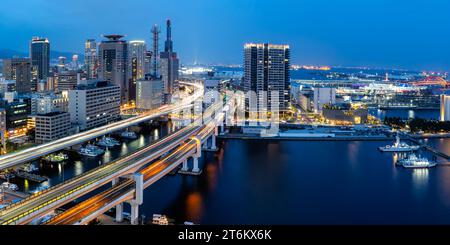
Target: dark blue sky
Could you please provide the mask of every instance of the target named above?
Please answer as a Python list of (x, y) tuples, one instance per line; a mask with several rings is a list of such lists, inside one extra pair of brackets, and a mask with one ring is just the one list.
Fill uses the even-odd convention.
[(59, 51), (81, 52), (85, 38), (101, 39), (101, 34), (114, 33), (126, 34), (128, 40), (137, 39), (150, 40), (150, 29), (153, 23), (163, 25), (166, 18), (172, 18), (174, 45), (184, 63), (196, 61), (203, 63), (233, 63), (238, 64), (242, 62), (242, 45), (246, 42), (263, 42), (286, 43), (291, 45), (293, 63), (303, 64), (388, 67), (445, 70), (450, 71), (450, 1), (446, 0), (125, 0), (2, 0), (0, 7), (0, 49), (28, 50), (28, 41), (32, 36), (39, 35), (48, 37), (52, 44), (52, 48)]

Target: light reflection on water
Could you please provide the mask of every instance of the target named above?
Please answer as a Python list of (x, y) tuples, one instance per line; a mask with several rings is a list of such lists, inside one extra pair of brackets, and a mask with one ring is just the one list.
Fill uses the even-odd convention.
[(79, 161), (76, 161), (74, 167), (74, 172), (75, 176), (77, 176), (83, 173), (84, 171), (84, 169), (83, 162)]
[(423, 199), (426, 194), (428, 189), (429, 175), (429, 169), (413, 169), (412, 172), (412, 182), (414, 187), (413, 189), (415, 194), (417, 198), (422, 199)]
[(415, 111), (413, 110), (409, 110), (408, 113), (408, 118), (410, 119), (414, 119), (415, 117)]
[(154, 140), (159, 140), (159, 133), (158, 129), (155, 129), (153, 133)]

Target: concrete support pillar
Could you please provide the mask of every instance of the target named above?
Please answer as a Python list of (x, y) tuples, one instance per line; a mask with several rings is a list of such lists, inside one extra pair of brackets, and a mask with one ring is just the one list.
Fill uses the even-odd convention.
[(182, 170), (182, 171), (186, 171), (185, 172), (189, 170), (188, 167), (187, 158), (183, 161)]
[(130, 221), (131, 225), (138, 225), (139, 209), (139, 204), (134, 201), (133, 201), (130, 203), (131, 207), (131, 214)]
[(195, 156), (199, 158), (201, 157), (202, 152), (201, 148), (202, 150), (202, 144), (200, 136), (196, 136), (197, 147), (196, 148), (196, 152)]
[(192, 172), (197, 173), (201, 172), (200, 171), (198, 164), (198, 157), (195, 157), (194, 155), (193, 160), (193, 168)]
[(112, 182), (112, 186), (116, 185), (119, 181), (119, 179), (117, 178), (115, 179), (113, 179)]
[(123, 203), (116, 205), (116, 216), (115, 221), (119, 223), (123, 222)]
[(217, 149), (216, 144), (216, 135), (214, 134), (212, 135), (211, 136), (211, 150), (215, 150)]
[(136, 188), (135, 195), (135, 199), (134, 201), (139, 205), (141, 205), (143, 202), (143, 188), (144, 190), (143, 181), (143, 175), (140, 173), (135, 173), (134, 176), (135, 184)]

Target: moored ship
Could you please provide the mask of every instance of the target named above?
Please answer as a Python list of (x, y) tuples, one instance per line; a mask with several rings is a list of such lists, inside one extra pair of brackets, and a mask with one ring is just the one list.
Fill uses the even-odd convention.
[(105, 151), (102, 149), (94, 145), (89, 144), (85, 146), (87, 147), (83, 147), (79, 149), (79, 153), (82, 155), (83, 155), (91, 157), (95, 157), (100, 155), (104, 153)]
[(435, 162), (430, 161), (427, 159), (422, 157), (418, 157), (413, 153), (408, 156), (408, 157), (397, 161), (397, 164), (402, 166), (405, 168), (431, 168), (436, 166), (438, 164)]
[(400, 140), (399, 134), (398, 136), (397, 134), (395, 143), (392, 145), (387, 145), (383, 147), (379, 147), (379, 150), (383, 152), (406, 152), (415, 151), (419, 149), (421, 147), (416, 145), (411, 146), (405, 143), (402, 143)]

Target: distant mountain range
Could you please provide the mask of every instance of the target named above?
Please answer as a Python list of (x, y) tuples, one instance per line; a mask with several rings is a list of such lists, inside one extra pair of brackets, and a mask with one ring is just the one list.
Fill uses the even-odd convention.
[[(2, 59), (11, 58), (16, 56), (19, 57), (28, 57), (29, 55), (29, 53), (27, 52), (23, 52), (14, 50), (6, 49), (1, 49), (0, 52), (0, 59)], [(70, 60), (73, 55), (78, 53), (67, 52), (55, 51), (51, 50), (50, 53), (51, 58), (52, 60), (56, 60), (61, 56), (67, 57), (68, 60)], [(79, 60), (83, 60), (83, 56), (82, 54), (78, 54), (79, 58)]]

